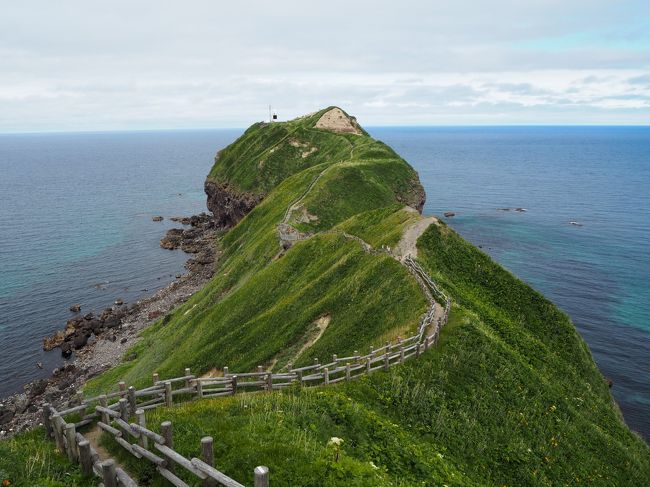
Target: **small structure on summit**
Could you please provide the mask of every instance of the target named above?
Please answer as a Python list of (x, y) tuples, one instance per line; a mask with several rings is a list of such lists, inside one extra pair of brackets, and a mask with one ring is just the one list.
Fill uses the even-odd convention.
[(339, 133), (349, 133), (359, 135), (363, 134), (362, 133), (354, 117), (350, 117), (339, 108), (335, 107), (324, 113), (315, 125), (315, 128), (327, 130)]
[(271, 123), (278, 120), (278, 118), (277, 113), (273, 110), (271, 105), (269, 105), (269, 123)]

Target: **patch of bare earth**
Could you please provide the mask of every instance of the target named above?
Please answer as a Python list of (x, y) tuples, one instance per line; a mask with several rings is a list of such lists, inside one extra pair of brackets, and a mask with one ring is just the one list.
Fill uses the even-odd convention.
[(311, 335), (309, 338), (302, 346), (296, 354), (294, 358), (298, 358), (303, 352), (315, 344), (321, 337), (327, 328), (331, 320), (331, 314), (326, 314), (315, 320), (313, 323), (315, 326), (315, 330), (313, 330)]
[(355, 119), (348, 117), (340, 108), (332, 108), (332, 109), (323, 114), (316, 124), (314, 128), (327, 130), (339, 133), (349, 133), (359, 135), (361, 134)]
[[(414, 258), (417, 257), (417, 241), (430, 225), (439, 223), (436, 217), (425, 217), (418, 220), (406, 228), (399, 243), (394, 249), (394, 253), (397, 258), (401, 260), (410, 257)], [(418, 210), (411, 209), (415, 212)]]

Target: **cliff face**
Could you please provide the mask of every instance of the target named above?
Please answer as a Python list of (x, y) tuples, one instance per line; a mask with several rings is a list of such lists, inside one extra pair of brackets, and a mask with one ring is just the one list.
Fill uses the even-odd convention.
[(204, 190), (207, 196), (207, 208), (213, 213), (217, 226), (227, 228), (234, 226), (249, 212), (260, 202), (263, 196), (245, 192), (238, 192), (230, 184), (207, 179), (204, 185)]

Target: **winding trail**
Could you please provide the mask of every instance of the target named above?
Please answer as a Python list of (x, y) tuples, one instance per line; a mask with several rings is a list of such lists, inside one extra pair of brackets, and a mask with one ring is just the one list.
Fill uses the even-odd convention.
[[(360, 237), (342, 231), (328, 230), (320, 233), (327, 234), (337, 234), (359, 243), (365, 252), (376, 254), (386, 254), (392, 257), (405, 267), (416, 280), (431, 305), (424, 317), (431, 316), (430, 327), (440, 326), (445, 317), (445, 306), (437, 302), (433, 295), (434, 292), (441, 296), (445, 296), (439, 290), (433, 281), (413, 259), (417, 257), (417, 241), (431, 224), (439, 225), (439, 221), (435, 216), (420, 218), (405, 229), (399, 243), (392, 251), (388, 248), (376, 249)], [(342, 161), (330, 165), (322, 170), (309, 185), (299, 198), (295, 200), (287, 207), (282, 220), (277, 226), (278, 235), (282, 248), (288, 249), (293, 243), (311, 238), (315, 234), (301, 232), (289, 223), (292, 214), (300, 209), (301, 204), (324, 174), (332, 168), (340, 164), (352, 161), (356, 146), (352, 146), (350, 152), (350, 158), (346, 161)], [(404, 210), (411, 212), (420, 213), (407, 205)], [(294, 359), (299, 356), (307, 347), (303, 347)], [(312, 343), (322, 336), (322, 331)]]

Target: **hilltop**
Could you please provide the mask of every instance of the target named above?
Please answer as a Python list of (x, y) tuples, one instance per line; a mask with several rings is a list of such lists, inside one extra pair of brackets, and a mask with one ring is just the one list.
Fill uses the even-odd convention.
[[(87, 395), (113, 390), (120, 379), (139, 388), (150, 385), (153, 372), (163, 377), (182, 376), (186, 366), (198, 375), (221, 376), (225, 366), (242, 373), (260, 367), (274, 372), (368, 349), (414, 332), (430, 307), (431, 296), (403, 263), (406, 256), (412, 257), (453, 302), (448, 324), (443, 328), (439, 343), (417, 359), (355, 381), (335, 385), (201, 400), (146, 413), (150, 426), (171, 418), (175, 426), (175, 449), (187, 456), (195, 455), (201, 436), (213, 435), (218, 469), (246, 484), (254, 466), (269, 465), (273, 485), (549, 485), (562, 484), (643, 485), (650, 477), (650, 457), (647, 445), (627, 428), (585, 344), (566, 315), (543, 296), (515, 277), (436, 218), (420, 216), (425, 196), (416, 172), (389, 147), (369, 136), (354, 118), (335, 106), (288, 122), (254, 124), (239, 139), (219, 153), (205, 183), (208, 205), (223, 230), (214, 243), (218, 256), (213, 279), (187, 302), (143, 332), (122, 363), (85, 385)], [(105, 445), (145, 484), (166, 485), (153, 469), (123, 454), (118, 444), (105, 439)], [(336, 452), (327, 441), (333, 436), (344, 440)]]

